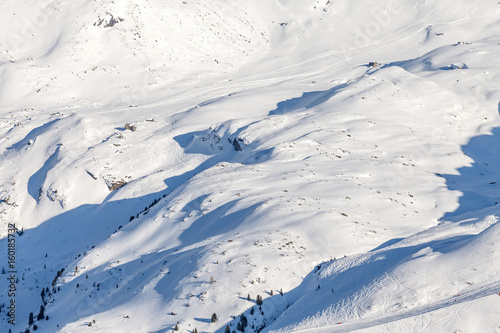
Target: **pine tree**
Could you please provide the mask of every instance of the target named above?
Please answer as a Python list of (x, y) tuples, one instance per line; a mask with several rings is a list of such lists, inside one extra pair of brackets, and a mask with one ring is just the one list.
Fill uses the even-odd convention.
[(257, 305), (261, 305), (263, 304), (263, 300), (261, 296), (259, 295), (257, 295), (256, 299), (256, 303)]
[(35, 332), (38, 328), (36, 324), (34, 326), (33, 324), (33, 329)]
[(252, 307), (250, 311), (250, 315), (254, 315), (254, 308)]
[(2, 274), (6, 274), (6, 271), (4, 267), (2, 267), (1, 275)]
[(33, 314), (33, 313), (32, 311), (29, 315), (29, 318), (28, 325), (32, 325), (34, 321)]
[(247, 300), (250, 301), (251, 299), (250, 294), (247, 295)]
[(44, 312), (44, 307), (43, 303), (40, 307), (40, 309), (39, 313), (37, 317), (37, 320), (41, 320), (45, 317)]
[(281, 287), (280, 291), (280, 295), (283, 296), (283, 292)]
[(229, 325), (228, 324), (225, 328), (224, 333), (231, 333)]
[(270, 291), (270, 296), (273, 296), (273, 290)]
[(240, 317), (240, 320), (242, 328), (246, 328), (248, 324), (248, 321), (245, 315), (242, 314)]
[(211, 323), (213, 323), (217, 322), (218, 318), (216, 314), (217, 313), (213, 313), (212, 317), (211, 318)]
[(179, 331), (179, 328), (177, 323), (174, 328), (174, 331)]
[(198, 332), (197, 328), (194, 328), (193, 333), (198, 333)]

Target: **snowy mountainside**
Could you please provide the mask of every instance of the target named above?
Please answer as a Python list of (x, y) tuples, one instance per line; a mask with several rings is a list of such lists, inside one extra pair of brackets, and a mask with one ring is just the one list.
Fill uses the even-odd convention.
[[(4, 103), (17, 101), (23, 98), (25, 103), (42, 100), (49, 104), (80, 105), (97, 106), (103, 103), (119, 103), (141, 99), (147, 92), (179, 80), (198, 81), (197, 77), (228, 72), (244, 63), (253, 60), (268, 48), (267, 32), (257, 16), (246, 13), (256, 7), (243, 1), (231, 4), (217, 2), (201, 1), (194, 3), (154, 1), (78, 1), (70, 3), (44, 0), (40, 1), (29, 1), (24, 4), (1, 4), (5, 18), (2, 22), (4, 32), (11, 29), (13, 34), (3, 34), (0, 41), (3, 62), (7, 63), (5, 77), (9, 78), (9, 84), (4, 84), (2, 99)], [(94, 82), (106, 81), (105, 90)], [(224, 12), (237, 13), (229, 16)]]
[[(227, 325), (231, 331), (260, 332), (343, 332), (444, 331), (485, 332), (500, 330), (496, 317), (499, 305), (497, 157), (500, 67), (499, 7), (496, 1), (296, 1), (86, 1), (46, 1), (0, 3), (0, 27), (7, 33), (0, 36), (0, 217), (2, 224), (0, 247), (7, 249), (7, 224), (17, 224), (17, 272), (16, 326), (9, 325), (2, 307), (1, 330), (55, 332), (171, 332), (177, 324), (181, 332), (224, 332)], [(29, 312), (36, 314), (43, 303), (48, 320), (38, 318), (29, 326)], [(0, 305), (10, 302), (2, 285)], [(3, 251), (0, 266), (8, 262)]]

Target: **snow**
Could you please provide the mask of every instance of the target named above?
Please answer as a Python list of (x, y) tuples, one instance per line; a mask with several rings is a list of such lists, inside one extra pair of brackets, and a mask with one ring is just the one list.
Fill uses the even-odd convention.
[[(45, 313), (50, 319), (35, 321), (39, 332), (171, 332), (177, 323), (181, 332), (223, 332), (227, 324), (235, 331), (242, 313), (249, 320), (245, 332), (498, 332), (499, 282), (498, 166), (500, 11), (496, 0), (427, 1), (269, 0), (243, 1), (88, 1), (31, 0), (0, 3), (0, 109), (0, 247), (7, 249), (7, 226), (13, 223), (25, 233), (16, 236), (16, 325), (8, 325), (5, 308), (1, 309), (0, 331), (26, 331), (29, 313), (39, 314), (42, 288), (49, 288)], [(10, 303), (7, 284), (1, 284), (0, 305)], [(1, 251), (0, 266), (7, 268), (7, 251)], [(257, 294), (264, 298), (262, 306), (256, 305)], [(209, 322), (213, 312), (219, 317), (216, 323)]]

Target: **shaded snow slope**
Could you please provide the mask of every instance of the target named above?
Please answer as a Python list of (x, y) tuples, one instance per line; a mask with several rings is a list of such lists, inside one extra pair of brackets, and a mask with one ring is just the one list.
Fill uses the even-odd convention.
[[(177, 323), (181, 332), (223, 332), (227, 324), (235, 331), (243, 313), (249, 321), (245, 332), (462, 331), (497, 331), (498, 289), (497, 157), (500, 67), (499, 9), (496, 1), (298, 1), (127, 1), (49, 1), (0, 4), (0, 28), (11, 33), (0, 35), (0, 191), (1, 247), (6, 248), (7, 223), (13, 223), (25, 232), (17, 237), (17, 325), (8, 325), (2, 308), (1, 330), (25, 331), (30, 311), (36, 314), (43, 302), (49, 319), (36, 321), (40, 332), (171, 332)], [(10, 302), (2, 284), (0, 304)], [(256, 303), (257, 294), (265, 299), (260, 307)], [(216, 313), (219, 321), (211, 323), (211, 314)], [(8, 262), (2, 251), (0, 266)]]

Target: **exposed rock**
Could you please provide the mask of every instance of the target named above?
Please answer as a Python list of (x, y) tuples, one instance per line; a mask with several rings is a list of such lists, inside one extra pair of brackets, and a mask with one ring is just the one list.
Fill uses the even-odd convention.
[(129, 131), (135, 132), (137, 129), (136, 125), (129, 123), (128, 122), (125, 126), (126, 131), (127, 130), (131, 130)]
[(448, 67), (448, 69), (452, 70), (463, 69), (468, 69), (468, 66), (466, 64), (462, 63), (459, 63), (455, 64), (450, 64)]
[(240, 142), (243, 143), (243, 140), (239, 138), (234, 138), (232, 142), (231, 141), (229, 138), (229, 142), (231, 142), (233, 146), (236, 151), (242, 151), (242, 147), (240, 143)]
[(106, 17), (104, 18), (99, 17), (97, 22), (94, 23), (94, 26), (101, 27), (105, 28), (112, 27), (116, 24), (121, 22), (125, 20), (124, 19), (120, 17), (116, 17), (116, 18), (111, 14), (110, 13), (106, 13)]
[(126, 181), (122, 179), (117, 179), (119, 180), (115, 180), (107, 181), (106, 183), (108, 187), (109, 190), (112, 191), (116, 190), (122, 187), (128, 183)]

